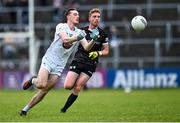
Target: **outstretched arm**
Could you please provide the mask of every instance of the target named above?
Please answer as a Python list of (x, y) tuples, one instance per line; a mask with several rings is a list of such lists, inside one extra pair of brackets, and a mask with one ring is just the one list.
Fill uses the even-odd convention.
[[(92, 40), (88, 42), (84, 40), (81, 41), (81, 43), (85, 50), (88, 51), (92, 48), (95, 43), (100, 43), (98, 42), (97, 41), (99, 37), (99, 35), (93, 32), (92, 33), (91, 31), (90, 36), (92, 39)], [(95, 32), (97, 30), (96, 28)]]
[(81, 40), (81, 43), (83, 47), (86, 51), (88, 51), (92, 48), (95, 43), (92, 39), (89, 43), (85, 38)]
[(70, 37), (64, 32), (63, 32), (59, 33), (59, 35), (60, 37), (64, 43), (72, 43), (76, 41), (77, 41), (77, 36), (74, 36)]
[(66, 32), (60, 32), (59, 35), (63, 42), (66, 43), (72, 43), (76, 41), (82, 40), (86, 35), (87, 34), (83, 31), (81, 31), (77, 36), (73, 36), (71, 37), (66, 34)]

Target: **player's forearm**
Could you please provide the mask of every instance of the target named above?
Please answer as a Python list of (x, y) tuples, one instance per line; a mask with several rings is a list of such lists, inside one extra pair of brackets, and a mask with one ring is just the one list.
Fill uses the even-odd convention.
[(92, 39), (91, 41), (83, 46), (86, 51), (88, 51), (92, 48), (95, 43)]
[(72, 43), (76, 41), (77, 41), (77, 36), (74, 36), (70, 37), (66, 37), (62, 39), (64, 43)]
[(99, 55), (102, 56), (107, 56), (109, 54), (109, 50), (101, 50), (103, 51), (98, 51)]

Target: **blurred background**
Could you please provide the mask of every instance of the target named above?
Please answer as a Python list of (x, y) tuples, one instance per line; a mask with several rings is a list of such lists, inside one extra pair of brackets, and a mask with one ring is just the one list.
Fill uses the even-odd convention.
[[(77, 8), (80, 13), (80, 21), (79, 28), (88, 25), (88, 13), (90, 9), (97, 7), (102, 11), (101, 26), (109, 35), (110, 52), (109, 56), (100, 58), (100, 62), (97, 71), (88, 82), (87, 86), (90, 88), (165, 88), (175, 88), (180, 86), (180, 77), (179, 79), (180, 71), (180, 50), (180, 1), (178, 0), (33, 0), (1, 0), (0, 3), (0, 89), (20, 89), (22, 81), (28, 78), (32, 75), (37, 74), (42, 57), (49, 46), (53, 39), (56, 25), (64, 20), (63, 14), (66, 9), (71, 8)], [(137, 15), (142, 15), (147, 19), (148, 25), (144, 31), (138, 33), (133, 30), (130, 24), (132, 18)], [(56, 88), (61, 88), (67, 71), (65, 70)]]

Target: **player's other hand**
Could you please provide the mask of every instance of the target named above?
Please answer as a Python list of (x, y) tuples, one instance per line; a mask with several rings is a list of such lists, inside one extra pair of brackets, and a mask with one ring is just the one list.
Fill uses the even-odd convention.
[(98, 45), (99, 42), (98, 41), (99, 36), (100, 38), (99, 33), (99, 32), (97, 28), (92, 30), (91, 31), (90, 36)]
[(98, 51), (94, 51), (89, 53), (89, 57), (93, 60), (99, 56), (100, 55)]
[(97, 39), (98, 41), (99, 35), (97, 35), (92, 32), (91, 34), (90, 32), (90, 36), (96, 43)]
[(83, 30), (82, 29), (77, 37), (78, 42), (80, 40), (81, 40), (87, 35), (85, 31)]

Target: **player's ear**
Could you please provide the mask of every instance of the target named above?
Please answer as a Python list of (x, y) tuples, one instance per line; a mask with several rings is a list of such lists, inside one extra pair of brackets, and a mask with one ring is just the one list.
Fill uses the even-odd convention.
[(63, 13), (63, 17), (62, 21), (65, 23), (67, 20), (67, 11), (64, 11)]
[(90, 23), (90, 15), (88, 18), (88, 19)]

